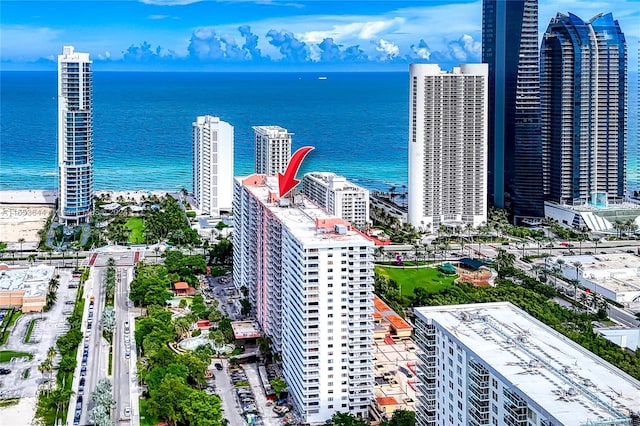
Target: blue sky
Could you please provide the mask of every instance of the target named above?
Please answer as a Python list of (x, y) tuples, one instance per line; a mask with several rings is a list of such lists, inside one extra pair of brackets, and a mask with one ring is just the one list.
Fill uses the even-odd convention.
[[(420, 61), (440, 63), (446, 67), (460, 63), (481, 61), (481, 0), (381, 1), (203, 0), (38, 1), (1, 0), (0, 5), (0, 60), (2, 69), (55, 69), (53, 61), (64, 45), (73, 44), (78, 51), (89, 52), (94, 62), (94, 69), (145, 70), (265, 70), (324, 69), (405, 70), (408, 63)], [(613, 12), (628, 40), (630, 70), (636, 70), (640, 35), (640, 0), (539, 0), (539, 19), (541, 35), (556, 12), (573, 12), (585, 20), (600, 12)]]

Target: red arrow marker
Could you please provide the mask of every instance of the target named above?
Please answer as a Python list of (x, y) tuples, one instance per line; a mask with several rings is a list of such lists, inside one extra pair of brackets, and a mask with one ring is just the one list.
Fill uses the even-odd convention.
[(284, 174), (278, 172), (279, 192), (281, 198), (284, 196), (301, 182), (295, 178), (295, 176), (304, 158), (315, 147), (307, 146), (299, 149), (292, 155), (286, 169)]

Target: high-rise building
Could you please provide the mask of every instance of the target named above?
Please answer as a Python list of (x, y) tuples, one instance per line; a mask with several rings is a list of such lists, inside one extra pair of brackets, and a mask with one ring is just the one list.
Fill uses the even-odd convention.
[(212, 215), (219, 215), (221, 211), (231, 211), (233, 200), (233, 191), (234, 139), (234, 128), (229, 123), (222, 121), (217, 117), (207, 116), (198, 116), (192, 125), (193, 129), (193, 193), (196, 206), (204, 213)]
[(508, 302), (489, 303), (416, 308), (415, 336), (418, 347), (418, 391), (416, 407), (416, 426), (450, 425), (454, 426), (507, 425), (565, 426), (586, 425), (600, 426), (619, 425), (636, 425), (640, 420), (640, 382), (534, 318)]
[(62, 223), (72, 226), (88, 222), (92, 210), (93, 200), (93, 129), (92, 78), (91, 61), (88, 53), (75, 52), (73, 46), (64, 46), (62, 55), (58, 55), (58, 172), (59, 205), (58, 216)]
[(435, 231), (442, 225), (455, 226), (469, 224), (475, 227), (487, 220), (487, 106), (487, 64), (467, 64), (455, 67), (451, 73), (442, 72), (437, 64), (411, 64), (410, 69), (410, 83), (409, 176), (408, 221), (416, 227)]
[(541, 168), (540, 113), (538, 42), (538, 0), (483, 0), (482, 47), (482, 62), (489, 64), (489, 112), (488, 191), (490, 204), (500, 208), (506, 208), (514, 218), (543, 217), (543, 201)]
[(246, 287), (258, 322), (267, 336), (271, 338), (274, 350), (280, 353), (290, 400), (301, 415), (303, 423), (322, 423), (338, 411), (365, 416), (373, 395), (374, 382), (373, 363), (373, 243), (356, 231), (345, 221), (330, 215), (302, 195), (286, 198), (278, 198), (278, 177), (255, 174), (247, 177), (236, 177), (234, 185), (234, 221), (233, 272), (234, 284), (239, 288)]
[(348, 181), (345, 177), (339, 176), (333, 173), (312, 172), (304, 175), (302, 182), (302, 191), (307, 197), (331, 214), (341, 218), (349, 222), (359, 228), (363, 228), (369, 221), (369, 191)]
[(291, 144), (293, 134), (288, 132), (287, 129), (277, 126), (254, 126), (255, 138), (255, 169), (256, 173), (274, 176), (285, 171), (291, 156)]
[(544, 35), (541, 48), (542, 130), (544, 190), (548, 200), (563, 204), (578, 205), (586, 204), (603, 205), (610, 201), (621, 201), (625, 195), (626, 173), (627, 49), (624, 36), (617, 21), (609, 14), (600, 14), (585, 22), (575, 15), (558, 13), (551, 21)]

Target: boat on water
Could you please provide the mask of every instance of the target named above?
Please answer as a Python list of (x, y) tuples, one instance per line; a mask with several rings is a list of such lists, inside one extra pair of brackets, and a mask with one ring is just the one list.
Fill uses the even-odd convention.
[(320, 76), (319, 75), (318, 80), (327, 80), (327, 77), (325, 76)]

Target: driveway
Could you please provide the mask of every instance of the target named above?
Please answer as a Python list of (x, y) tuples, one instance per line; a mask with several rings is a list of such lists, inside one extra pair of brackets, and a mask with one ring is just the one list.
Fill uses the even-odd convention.
[[(229, 421), (228, 426), (246, 426), (246, 423), (240, 414), (241, 411), (236, 398), (235, 390), (228, 374), (228, 361), (225, 359), (217, 360), (215, 358), (209, 367), (213, 372), (215, 379), (216, 393), (220, 396), (224, 413), (224, 417)], [(222, 371), (219, 371), (213, 367), (216, 362), (220, 362), (224, 367)]]

